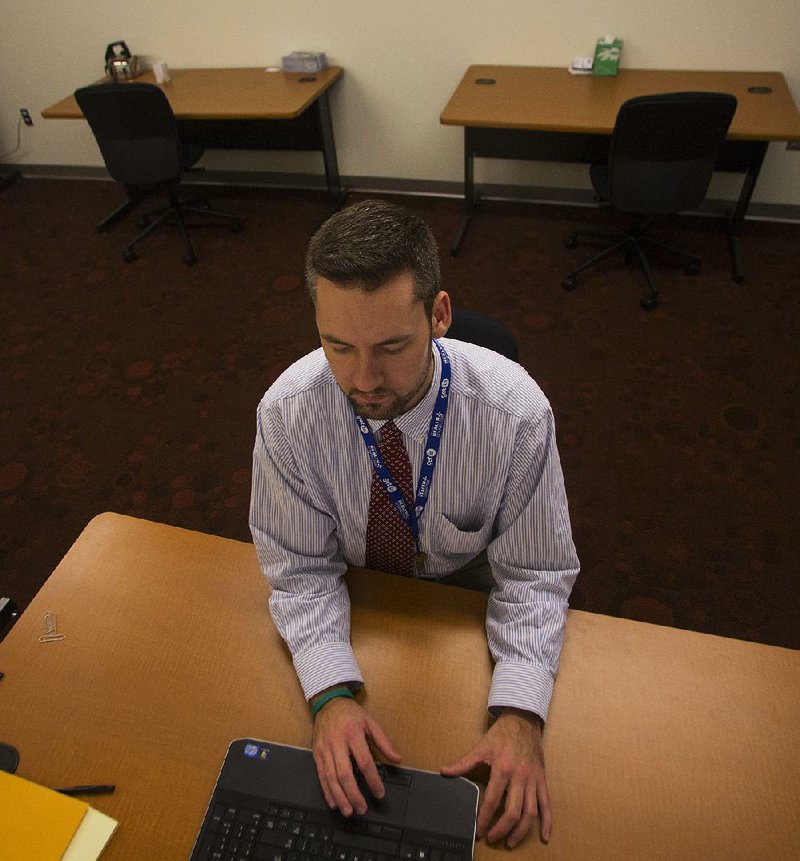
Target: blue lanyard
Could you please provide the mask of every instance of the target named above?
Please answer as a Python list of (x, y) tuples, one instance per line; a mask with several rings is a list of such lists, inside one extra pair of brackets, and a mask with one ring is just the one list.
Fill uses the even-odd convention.
[(437, 340), (431, 341), (439, 351), (441, 359), (441, 375), (439, 391), (432, 413), (423, 457), (420, 469), (414, 508), (410, 509), (407, 502), (385, 463), (368, 424), (361, 415), (355, 413), (355, 419), (372, 462), (373, 468), (403, 521), (410, 530), (414, 540), (417, 556), (421, 557), (419, 541), (419, 522), (427, 502), (432, 482), (447, 411), (451, 374), (451, 366), (449, 358), (444, 348)]

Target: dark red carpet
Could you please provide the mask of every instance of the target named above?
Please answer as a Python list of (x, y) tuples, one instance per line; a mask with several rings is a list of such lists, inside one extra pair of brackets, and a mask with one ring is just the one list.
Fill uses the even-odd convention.
[[(726, 240), (716, 223), (703, 219), (676, 219), (661, 228), (660, 236), (704, 256), (704, 273), (697, 278), (655, 265), (662, 304), (650, 314), (639, 309), (640, 276), (620, 259), (584, 277), (572, 294), (560, 289), (561, 278), (593, 249), (566, 249), (563, 238), (576, 225), (606, 225), (612, 217), (592, 210), (487, 203), (469, 233), (461, 257), (450, 259), (447, 248), (461, 218), (458, 201), (409, 197), (404, 201), (428, 219), (441, 245), (445, 285), (457, 304), (504, 319), (518, 336), (523, 363), (552, 400), (582, 570), (574, 592), (572, 607), (792, 647), (800, 647), (800, 429), (797, 388), (800, 381), (800, 226), (749, 222), (742, 241), (747, 279), (742, 286), (731, 281)], [(124, 239), (135, 227), (135, 219), (99, 235), (93, 225), (120, 201), (119, 190), (109, 183), (25, 179), (0, 193), (0, 290), (2, 385), (0, 392), (0, 592), (26, 605), (93, 514), (110, 510), (249, 541), (247, 514), (255, 409), (262, 392), (288, 363), (316, 346), (312, 310), (301, 283), (304, 244), (326, 210), (322, 194), (210, 188), (212, 203), (242, 216), (243, 233), (207, 228), (193, 231), (200, 264), (187, 269), (176, 234), (167, 229), (144, 242), (139, 260), (129, 265), (122, 261)]]

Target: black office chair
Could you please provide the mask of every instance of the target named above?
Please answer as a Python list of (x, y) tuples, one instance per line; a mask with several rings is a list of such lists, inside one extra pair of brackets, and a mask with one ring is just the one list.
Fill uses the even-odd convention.
[(197, 259), (184, 218), (189, 213), (213, 218), (237, 232), (241, 229), (239, 219), (228, 214), (211, 210), (205, 198), (183, 202), (178, 200), (177, 191), (182, 172), (199, 159), (203, 150), (182, 144), (174, 114), (164, 93), (158, 86), (144, 83), (126, 82), (97, 84), (76, 90), (75, 97), (96, 138), (110, 176), (125, 186), (129, 200), (98, 227), (111, 223), (154, 190), (166, 191), (168, 205), (147, 213), (140, 220), (141, 232), (125, 247), (124, 258), (128, 263), (136, 258), (134, 247), (163, 223), (176, 224), (185, 242), (184, 263), (192, 265)]
[(517, 342), (509, 328), (499, 321), (481, 314), (454, 306), (452, 308), (452, 320), (451, 325), (447, 332), (446, 337), (457, 339), (493, 350), (516, 362), (520, 361)]
[(644, 274), (650, 293), (641, 300), (642, 308), (649, 310), (657, 306), (657, 292), (653, 283), (645, 247), (652, 246), (671, 252), (681, 260), (687, 274), (698, 274), (701, 266), (700, 258), (651, 239), (646, 234), (654, 218), (697, 208), (705, 198), (717, 155), (736, 109), (737, 101), (733, 95), (721, 93), (681, 92), (631, 98), (622, 105), (617, 116), (607, 163), (591, 166), (591, 181), (600, 199), (614, 208), (638, 217), (625, 234), (614, 234), (576, 231), (567, 238), (567, 247), (575, 247), (582, 238), (599, 239), (612, 245), (571, 272), (562, 283), (564, 289), (571, 290), (576, 286), (578, 274), (619, 251), (624, 251), (628, 264), (635, 256)]

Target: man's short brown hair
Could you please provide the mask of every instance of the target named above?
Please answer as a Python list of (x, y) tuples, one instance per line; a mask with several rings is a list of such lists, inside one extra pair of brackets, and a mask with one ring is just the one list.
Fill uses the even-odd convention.
[(424, 303), (426, 315), (431, 316), (435, 299), (440, 289), (440, 270), (438, 249), (431, 230), (422, 218), (404, 207), (380, 200), (366, 200), (341, 210), (329, 218), (312, 237), (306, 256), (305, 281), (310, 294), (315, 299), (317, 278), (322, 277), (345, 289), (359, 289), (370, 293), (402, 273), (410, 272), (414, 279), (416, 297)]

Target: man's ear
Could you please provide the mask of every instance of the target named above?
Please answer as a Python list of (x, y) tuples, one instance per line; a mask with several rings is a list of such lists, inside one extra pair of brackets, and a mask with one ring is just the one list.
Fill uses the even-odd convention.
[(451, 325), (452, 319), (452, 309), (449, 295), (444, 291), (440, 291), (435, 298), (433, 306), (432, 317), (432, 338), (439, 338), (445, 335)]

